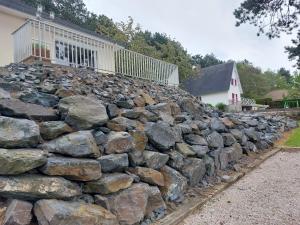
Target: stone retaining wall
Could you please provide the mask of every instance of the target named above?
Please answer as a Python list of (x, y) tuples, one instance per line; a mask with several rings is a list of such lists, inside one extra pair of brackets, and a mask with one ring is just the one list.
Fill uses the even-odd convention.
[(211, 178), (216, 176), (218, 171), (232, 168), (242, 155), (270, 148), (283, 132), (296, 127), (296, 121), (280, 116), (253, 114), (223, 114), (205, 106), (196, 98), (181, 90), (117, 76), (98, 74), (89, 71), (38, 65), (13, 65), (0, 69), (0, 194), (3, 206), (0, 214), (3, 224), (41, 224), (57, 225), (61, 224), (108, 225), (118, 224), (122, 225), (149, 224), (165, 216), (168, 202), (182, 203), (187, 188), (207, 185)]

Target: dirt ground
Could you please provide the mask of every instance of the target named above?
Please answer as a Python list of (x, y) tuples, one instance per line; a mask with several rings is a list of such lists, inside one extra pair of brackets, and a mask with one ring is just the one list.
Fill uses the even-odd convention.
[(292, 150), (290, 151), (280, 152), (266, 161), (253, 171), (248, 174), (236, 183), (204, 205), (201, 210), (189, 216), (182, 224), (183, 225), (271, 225), (300, 225), (300, 151)]

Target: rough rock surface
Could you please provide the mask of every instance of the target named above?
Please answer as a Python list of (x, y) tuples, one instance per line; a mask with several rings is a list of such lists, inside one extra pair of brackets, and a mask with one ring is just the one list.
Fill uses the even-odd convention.
[(135, 184), (131, 187), (118, 193), (108, 196), (108, 201), (112, 211), (117, 217), (119, 221), (120, 225), (132, 225), (138, 223), (142, 221), (145, 215), (147, 207), (148, 199), (148, 185), (140, 184)]
[(97, 159), (100, 162), (102, 171), (106, 173), (111, 172), (120, 172), (127, 168), (129, 165), (128, 155), (125, 153), (121, 154), (112, 154), (103, 156)]
[(133, 178), (130, 176), (126, 174), (118, 173), (114, 173), (110, 174), (104, 174), (99, 180), (95, 181), (88, 182), (84, 185), (83, 189), (85, 193), (104, 194), (108, 194), (120, 191), (121, 190), (130, 187), (133, 182)]
[(105, 146), (105, 150), (106, 154), (121, 153), (125, 153), (130, 151), (134, 148), (134, 144), (133, 139), (129, 133), (125, 132), (111, 132), (108, 137), (108, 140)]
[(102, 174), (101, 171), (101, 167), (100, 163), (96, 160), (86, 159), (79, 159), (63, 157), (49, 157), (46, 164), (40, 169), (42, 173), (46, 174), (50, 176), (61, 176), (71, 180), (82, 181), (87, 181), (96, 180), (100, 178)]
[(25, 199), (31, 200), (42, 199), (52, 199), (50, 198), (59, 199), (67, 199), (76, 196), (80, 195), (81, 193), (79, 186), (76, 184), (59, 177), (50, 177), (38, 175), (20, 175), (12, 177), (2, 176), (0, 178), (0, 196), (7, 197)]
[(32, 213), (31, 213), (33, 206), (30, 202), (28, 202), (20, 200), (11, 200), (6, 210), (5, 217), (3, 223), (3, 225), (29, 225), (32, 219)]
[(68, 202), (56, 200), (40, 200), (35, 204), (34, 209), (35, 214), (39, 223), (43, 225), (45, 224), (54, 225), (64, 224), (69, 225), (73, 224), (88, 225), (117, 225), (118, 223), (116, 216), (100, 206), (92, 204), (87, 204), (76, 202)]
[(65, 116), (65, 121), (72, 126), (78, 129), (90, 129), (90, 128), (102, 125), (108, 120), (108, 117), (105, 106), (99, 100), (78, 95), (75, 96), (71, 96), (63, 99), (59, 102), (59, 109), (61, 113)]
[(164, 186), (164, 178), (162, 174), (160, 172), (150, 168), (141, 167), (137, 167), (129, 170), (132, 173), (140, 177), (141, 181), (148, 183), (152, 185), (160, 186)]
[(168, 123), (163, 122), (159, 122), (157, 123), (148, 123), (145, 128), (145, 131), (149, 139), (149, 141), (159, 149), (163, 150), (167, 150), (171, 148), (171, 147), (175, 145), (175, 135)]
[(19, 118), (33, 119), (41, 121), (50, 120), (55, 120), (58, 118), (55, 110), (51, 108), (38, 105), (35, 104), (25, 103), (17, 99), (0, 99), (0, 111), (2, 115), (7, 116), (11, 116)]
[[(24, 64), (13, 64), (0, 69), (0, 165), (0, 221), (4, 219), (8, 199), (28, 200), (35, 205), (35, 210), (26, 215), (34, 217), (31, 225), (86, 224), (101, 224), (148, 225), (161, 218), (181, 202), (200, 190), (197, 186), (208, 187), (213, 185), (214, 181), (225, 180), (223, 174), (238, 169), (238, 165), (246, 161), (245, 154), (258, 153), (273, 146), (274, 142), (280, 138), (283, 132), (297, 127), (297, 122), (287, 117), (257, 113), (223, 113), (202, 103), (198, 97), (194, 97), (179, 88), (169, 87), (142, 80), (133, 79), (116, 74), (112, 75), (96, 73), (90, 70), (32, 63), (32, 65)], [(17, 218), (17, 214), (11, 213), (9, 218)], [(53, 199), (49, 201), (43, 200), (36, 203), (39, 199)], [(98, 204), (106, 209), (99, 207), (92, 204)]]
[(40, 132), (43, 139), (47, 140), (51, 140), (56, 138), (60, 136), (61, 135), (72, 132), (72, 128), (62, 121), (48, 121), (40, 123)]
[(35, 149), (29, 150), (31, 149), (0, 149), (0, 175), (14, 175), (21, 174), (43, 165), (47, 162), (47, 159), (45, 154), (43, 151)]
[(172, 201), (177, 200), (183, 197), (182, 195), (187, 187), (187, 179), (184, 177), (177, 171), (167, 166), (164, 166), (160, 171), (163, 175), (164, 176), (165, 184), (162, 188), (161, 186), (160, 189), (165, 200), (170, 200)]
[(51, 152), (70, 156), (77, 157), (91, 157), (96, 158), (100, 156), (100, 154), (99, 149), (91, 132), (89, 131), (77, 131), (79, 132), (72, 133), (58, 138), (44, 144), (40, 147)]
[(25, 119), (17, 119), (6, 117), (0, 116), (0, 147), (5, 148), (24, 148), (28, 147), (28, 148), (37, 146), (39, 142), (39, 136), (40, 134), (38, 125), (33, 121)]

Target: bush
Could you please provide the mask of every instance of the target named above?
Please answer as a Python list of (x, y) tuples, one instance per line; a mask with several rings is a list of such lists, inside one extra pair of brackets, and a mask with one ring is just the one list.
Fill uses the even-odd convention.
[(226, 109), (226, 105), (223, 103), (218, 103), (216, 106), (217, 109), (221, 111), (225, 111)]

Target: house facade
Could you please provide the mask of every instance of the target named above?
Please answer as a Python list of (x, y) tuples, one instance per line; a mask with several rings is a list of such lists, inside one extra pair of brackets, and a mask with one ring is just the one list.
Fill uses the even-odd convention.
[(0, 66), (4, 66), (13, 62), (24, 62), (31, 61), (36, 59), (55, 64), (76, 67), (81, 67), (91, 69), (100, 72), (115, 74), (116, 73), (137, 78), (154, 81), (158, 83), (177, 86), (179, 82), (178, 68), (176, 65), (146, 56), (129, 50), (104, 36), (86, 29), (62, 19), (51, 16), (23, 3), (21, 0), (0, 0), (0, 19), (1, 23), (0, 30)]
[(191, 77), (185, 81), (182, 85), (184, 89), (192, 94), (192, 95), (200, 97), (203, 102), (215, 106), (220, 103), (225, 104), (228, 108), (229, 111), (242, 111), (242, 104), (241, 106), (242, 99), (241, 95), (243, 92), (238, 72), (236, 66), (237, 65), (233, 62), (217, 65), (201, 69), (197, 75)]

